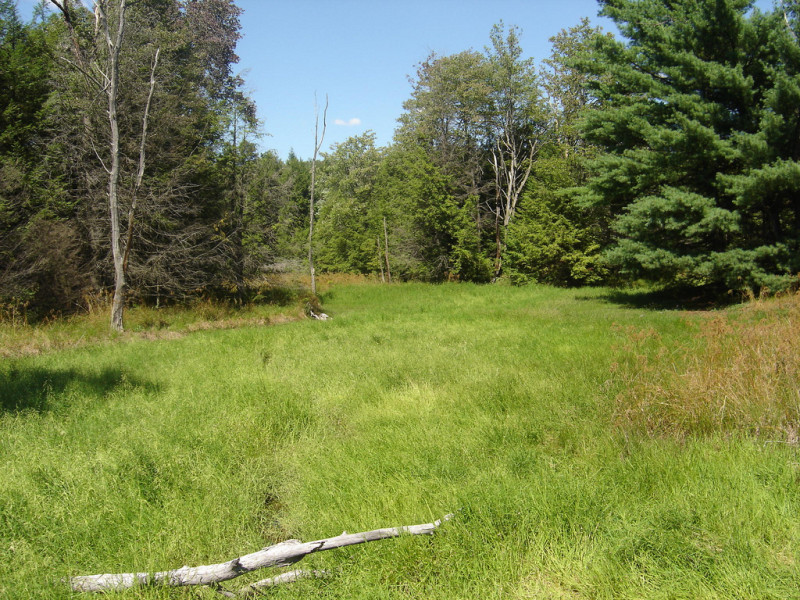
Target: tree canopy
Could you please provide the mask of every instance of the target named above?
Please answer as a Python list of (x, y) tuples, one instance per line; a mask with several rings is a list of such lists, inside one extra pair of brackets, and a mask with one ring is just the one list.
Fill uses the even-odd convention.
[(744, 0), (707, 0), (678, 2), (611, 0), (604, 3), (602, 13), (615, 21), (625, 39), (597, 38), (592, 52), (580, 63), (591, 76), (590, 89), (602, 106), (586, 113), (583, 128), (584, 139), (604, 149), (589, 165), (591, 174), (583, 198), (612, 212), (615, 238), (607, 253), (609, 263), (624, 275), (673, 285), (784, 288), (800, 268), (798, 149), (798, 43), (782, 12), (762, 14)]
[[(486, 49), (428, 56), (418, 64), (392, 144), (379, 148), (371, 131), (324, 149), (318, 165), (293, 154), (285, 158), (260, 149), (257, 111), (235, 70), (241, 11), (232, 0), (96, 0), (94, 13), (83, 3), (59, 0), (60, 14), (39, 13), (30, 24), (19, 19), (13, 0), (0, 0), (0, 307), (35, 317), (78, 310), (114, 289), (121, 269), (131, 302), (176, 302), (200, 295), (224, 295), (242, 302), (261, 272), (299, 268), (311, 251), (320, 270), (391, 276), (396, 279), (540, 282), (557, 285), (614, 284), (639, 281), (709, 290), (783, 288), (795, 282), (800, 265), (800, 7), (792, 0), (763, 13), (746, 0), (604, 0), (599, 7), (620, 29), (617, 37), (583, 21), (551, 38), (552, 55), (535, 59), (523, 52), (524, 30), (499, 23), (488, 32)], [(116, 134), (109, 127), (109, 60), (116, 55)], [(117, 49), (102, 28), (124, 14), (124, 34)], [(308, 246), (312, 172), (316, 177), (314, 248)], [(110, 173), (116, 171), (117, 223), (109, 221)]]

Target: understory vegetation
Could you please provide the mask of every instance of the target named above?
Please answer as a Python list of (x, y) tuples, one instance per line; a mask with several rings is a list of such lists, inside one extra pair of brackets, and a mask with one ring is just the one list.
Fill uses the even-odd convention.
[[(107, 317), (111, 298), (106, 296), (85, 299), (87, 312), (66, 317), (54, 317), (31, 323), (26, 314), (13, 311), (0, 312), (0, 358), (11, 357), (79, 346), (104, 341), (119, 341), (143, 338), (174, 337), (197, 330), (240, 327), (246, 325), (263, 325), (301, 318), (306, 312), (306, 306), (310, 301), (317, 307), (318, 299), (311, 297), (308, 287), (308, 277), (288, 274), (248, 283), (249, 296), (246, 302), (234, 302), (228, 297), (199, 296), (190, 302), (160, 306), (144, 304), (133, 306), (128, 311), (126, 333), (109, 330)], [(333, 276), (320, 277), (320, 289), (325, 290), (332, 281), (359, 281), (359, 277)]]
[[(289, 538), (309, 540), (386, 526), (421, 523), (454, 514), (432, 537), (407, 537), (311, 555), (300, 565), (332, 571), (329, 578), (301, 581), (268, 591), (274, 598), (785, 598), (795, 596), (800, 582), (800, 458), (798, 451), (797, 347), (789, 332), (798, 330), (798, 296), (758, 302), (710, 313), (642, 308), (635, 295), (542, 287), (363, 283), (327, 287), (322, 296), (332, 321), (299, 320), (283, 324), (197, 331), (172, 339), (131, 339), (126, 343), (89, 344), (34, 356), (7, 357), (0, 365), (0, 461), (0, 597), (73, 598), (62, 578), (77, 574), (159, 570), (224, 561)], [(211, 589), (140, 588), (119, 594), (119, 598), (215, 598)]]

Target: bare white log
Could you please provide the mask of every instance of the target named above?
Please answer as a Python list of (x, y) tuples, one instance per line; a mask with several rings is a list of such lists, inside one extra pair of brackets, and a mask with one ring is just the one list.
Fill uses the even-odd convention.
[(338, 536), (304, 543), (297, 540), (288, 540), (252, 553), (222, 563), (192, 567), (186, 566), (174, 570), (151, 573), (135, 573), (103, 574), (71, 577), (69, 581), (73, 590), (83, 592), (96, 592), (126, 589), (137, 586), (157, 585), (172, 586), (209, 585), (226, 581), (261, 568), (289, 566), (297, 562), (307, 555), (317, 552), (400, 536), (405, 534), (412, 535), (432, 534), (443, 522), (450, 519), (453, 515), (447, 515), (442, 519), (424, 524), (381, 529), (351, 534), (344, 532)]

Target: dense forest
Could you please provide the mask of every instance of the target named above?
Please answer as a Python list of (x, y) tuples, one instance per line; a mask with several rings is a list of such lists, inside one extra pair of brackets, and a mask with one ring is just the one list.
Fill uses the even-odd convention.
[[(486, 50), (427, 56), (418, 66), (391, 145), (379, 148), (371, 131), (324, 150), (316, 167), (314, 254), (317, 270), (369, 274), (397, 280), (545, 283), (564, 286), (644, 282), (716, 293), (727, 289), (780, 290), (796, 281), (800, 261), (800, 3), (789, 0), (764, 13), (745, 0), (605, 0), (598, 8), (615, 22), (622, 36), (608, 35), (585, 20), (551, 38), (553, 53), (538, 64), (524, 55), (519, 28), (500, 24), (488, 32)], [(310, 159), (258, 152), (256, 110), (235, 70), (241, 11), (232, 0), (95, 0), (93, 13), (81, 3), (59, 0), (52, 12), (40, 7), (30, 23), (20, 20), (14, 0), (0, 0), (0, 306), (33, 317), (79, 311), (99, 296), (112, 295), (120, 329), (124, 302), (166, 303), (207, 295), (249, 300), (257, 277), (267, 271), (307, 268), (312, 167)]]

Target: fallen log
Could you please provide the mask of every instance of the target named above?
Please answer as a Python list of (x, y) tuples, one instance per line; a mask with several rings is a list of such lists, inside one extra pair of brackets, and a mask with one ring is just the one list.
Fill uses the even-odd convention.
[[(168, 586), (215, 585), (261, 568), (290, 566), (309, 554), (342, 547), (395, 537), (405, 534), (412, 535), (432, 534), (443, 522), (450, 519), (453, 515), (448, 515), (432, 523), (381, 529), (351, 534), (344, 532), (338, 536), (304, 543), (294, 539), (285, 541), (252, 553), (222, 563), (192, 567), (186, 566), (174, 570), (151, 573), (127, 573), (76, 576), (68, 579), (73, 591), (86, 592), (100, 592), (126, 589), (137, 586), (161, 585)], [(241, 591), (248, 590), (249, 585)]]

